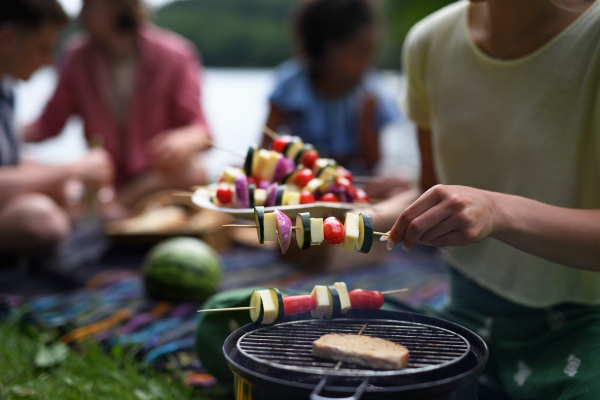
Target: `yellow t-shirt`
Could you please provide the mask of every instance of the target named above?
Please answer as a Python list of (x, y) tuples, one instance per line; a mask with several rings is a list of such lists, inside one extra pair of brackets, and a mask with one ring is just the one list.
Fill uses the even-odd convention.
[[(452, 4), (426, 18), (413, 27), (405, 42), (403, 63), (408, 82), (407, 95), (403, 104), (407, 114), (419, 127), (432, 129), (433, 153), (437, 177), (442, 184), (467, 186), (521, 196), (561, 207), (595, 209), (600, 208), (600, 9), (599, 0), (558, 36), (533, 53), (518, 59), (501, 61), (490, 58), (477, 48), (468, 32), (468, 1), (461, 1)], [(526, 306), (543, 307), (566, 302), (600, 305), (600, 273), (587, 272), (559, 265), (521, 251), (489, 237), (478, 244), (457, 248), (449, 257), (449, 262), (457, 269), (484, 287), (506, 298)]]

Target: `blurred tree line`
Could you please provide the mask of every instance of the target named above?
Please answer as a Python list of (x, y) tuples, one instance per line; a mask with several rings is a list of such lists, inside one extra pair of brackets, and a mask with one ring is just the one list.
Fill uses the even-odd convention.
[[(168, 28), (186, 37), (196, 45), (202, 54), (205, 66), (252, 67), (272, 67), (289, 57), (292, 53), (289, 22), (295, 2), (288, 0), (180, 0), (169, 4), (156, 11), (154, 19), (157, 24)], [(377, 65), (383, 68), (399, 69), (401, 48), (405, 36), (412, 25), (429, 14), (454, 0), (385, 0), (382, 5), (382, 43)]]

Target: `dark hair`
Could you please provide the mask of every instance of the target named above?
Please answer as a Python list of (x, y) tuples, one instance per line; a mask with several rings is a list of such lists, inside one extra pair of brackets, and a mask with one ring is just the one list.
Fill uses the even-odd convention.
[(136, 32), (146, 19), (147, 17), (147, 11), (141, 0), (111, 0), (120, 8), (116, 23), (119, 30), (126, 32)]
[(49, 22), (58, 26), (63, 26), (70, 20), (57, 0), (0, 0), (0, 26), (9, 23), (11, 23), (22, 29), (31, 30), (37, 30), (44, 24)]
[(301, 3), (294, 16), (294, 27), (297, 44), (303, 55), (311, 61), (319, 61), (323, 59), (327, 46), (332, 43), (340, 43), (350, 39), (362, 29), (374, 27), (376, 22), (375, 10), (371, 0), (306, 0)]

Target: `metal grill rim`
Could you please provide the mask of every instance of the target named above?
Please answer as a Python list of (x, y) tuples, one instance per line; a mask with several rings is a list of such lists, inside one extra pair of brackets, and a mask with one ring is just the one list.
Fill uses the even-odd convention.
[[(406, 321), (383, 319), (369, 319), (339, 318), (334, 320), (304, 320), (287, 322), (256, 329), (241, 336), (236, 343), (236, 347), (242, 354), (259, 363), (286, 370), (315, 374), (342, 376), (393, 376), (413, 374), (435, 370), (458, 362), (467, 356), (471, 350), (471, 345), (462, 335), (447, 329), (428, 324)], [(411, 367), (413, 354), (422, 354), (424, 350), (434, 351), (433, 346), (422, 348), (417, 348), (405, 341), (406, 346), (409, 350), (409, 364), (406, 368), (399, 370), (375, 370), (357, 366), (350, 366), (345, 363), (343, 368), (334, 369), (336, 361), (317, 358), (312, 355), (312, 339), (309, 345), (300, 345), (311, 348), (310, 354), (296, 354), (295, 357), (306, 357), (308, 362), (314, 364), (331, 364), (327, 366), (309, 366), (284, 364), (259, 357), (249, 353), (244, 347), (243, 341), (261, 332), (300, 326), (308, 328), (324, 327), (328, 332), (319, 333), (319, 337), (328, 333), (349, 333), (334, 329), (341, 324), (345, 329), (353, 327), (359, 329), (367, 323), (367, 331), (372, 325), (390, 327), (398, 332), (398, 327), (439, 331), (453, 338), (457, 344), (461, 344), (460, 348), (453, 350), (455, 354), (448, 354), (449, 359), (434, 365)], [(385, 335), (364, 332), (368, 336), (378, 337), (386, 339)], [(281, 336), (282, 338), (297, 340), (297, 337)]]

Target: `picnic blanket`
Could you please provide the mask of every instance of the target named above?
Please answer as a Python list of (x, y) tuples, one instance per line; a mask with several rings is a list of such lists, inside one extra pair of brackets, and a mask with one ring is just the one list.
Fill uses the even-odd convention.
[[(171, 303), (154, 300), (146, 296), (142, 277), (139, 271), (123, 270), (106, 270), (88, 281), (85, 287), (71, 292), (34, 299), (24, 305), (23, 322), (68, 344), (75, 344), (83, 340), (92, 340), (109, 350), (118, 345), (153, 368), (168, 370), (183, 370), (186, 384), (196, 386), (211, 386), (217, 381), (203, 368), (194, 351), (194, 337), (198, 316), (197, 310), (203, 308), (201, 303)], [(344, 281), (350, 289), (359, 288), (382, 291), (403, 288), (411, 288), (409, 293), (397, 297), (411, 304), (425, 303), (434, 307), (442, 306), (448, 290), (448, 277), (442, 254), (436, 250), (419, 246), (411, 252), (405, 252), (399, 249), (388, 252), (375, 263), (358, 270), (330, 272), (304, 268), (298, 265), (284, 261), (276, 251), (239, 247), (234, 247), (221, 252), (225, 270), (220, 291), (248, 287), (277, 287), (291, 291), (309, 293), (315, 285)]]

